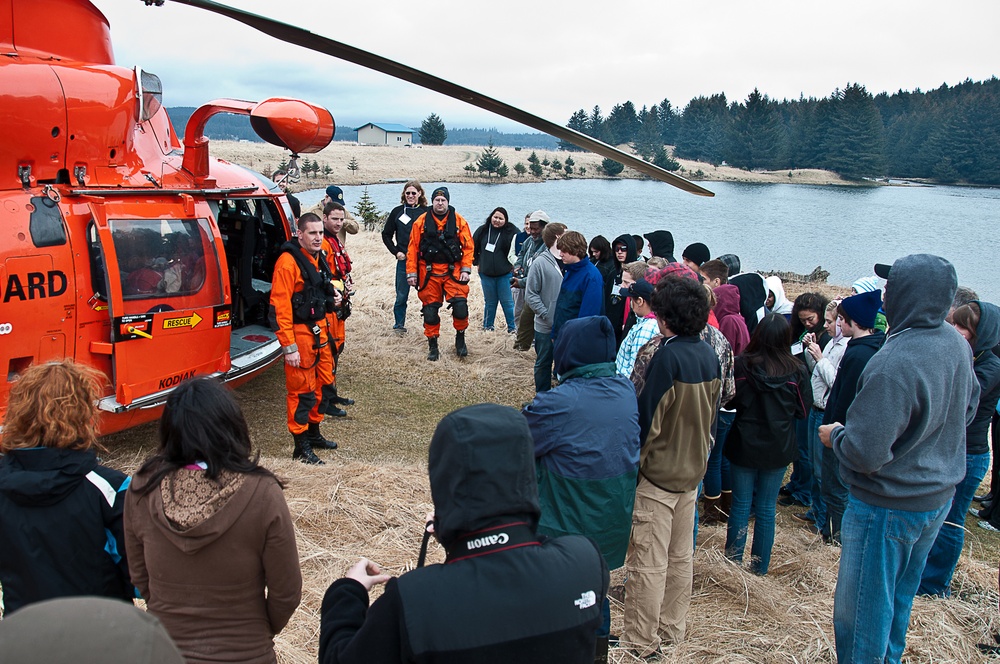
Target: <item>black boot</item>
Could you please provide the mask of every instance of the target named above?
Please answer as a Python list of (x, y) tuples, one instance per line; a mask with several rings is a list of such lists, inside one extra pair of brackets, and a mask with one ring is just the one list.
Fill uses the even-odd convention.
[(465, 331), (458, 331), (456, 334), (456, 341), (455, 343), (456, 353), (458, 357), (466, 357), (468, 354), (468, 350), (465, 341)]
[(335, 390), (331, 403), (335, 405), (346, 406), (351, 406), (355, 404), (355, 400), (337, 395)]
[(300, 460), (304, 463), (312, 465), (324, 465), (324, 462), (314, 454), (309, 438), (308, 431), (300, 434), (293, 434), (294, 441), (293, 460)]
[(349, 414), (345, 410), (336, 405), (335, 401), (331, 401), (327, 407), (325, 415), (335, 417), (345, 417)]
[(430, 361), (436, 361), (439, 359), (438, 338), (436, 337), (428, 337), (429, 348), (429, 352), (426, 358)]
[(319, 423), (310, 423), (307, 433), (311, 447), (315, 449), (327, 449), (332, 450), (337, 449), (338, 445), (336, 442), (326, 439), (321, 434)]

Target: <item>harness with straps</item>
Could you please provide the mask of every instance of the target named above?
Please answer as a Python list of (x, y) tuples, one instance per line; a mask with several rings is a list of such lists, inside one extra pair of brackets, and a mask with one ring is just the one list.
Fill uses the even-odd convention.
[[(432, 264), (448, 264), (448, 275), (454, 280), (454, 266), (462, 261), (463, 250), (457, 229), (457, 217), (454, 207), (449, 205), (445, 224), (442, 229), (436, 229), (436, 222), (430, 209), (426, 214), (421, 239), (419, 245), (419, 256), (417, 260), (426, 264), (424, 283), (417, 290), (422, 290), (429, 281), (433, 271)], [(429, 228), (429, 222), (433, 227)]]

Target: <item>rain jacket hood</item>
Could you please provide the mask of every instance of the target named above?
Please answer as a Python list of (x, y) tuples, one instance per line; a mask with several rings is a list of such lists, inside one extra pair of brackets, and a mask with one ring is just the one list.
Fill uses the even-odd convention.
[(643, 235), (648, 240), (651, 256), (658, 256), (664, 258), (669, 262), (676, 262), (673, 254), (674, 250), (674, 240), (672, 235), (669, 231), (663, 230), (657, 230)]
[(463, 536), (512, 518), (527, 521), (532, 530), (536, 529), (540, 512), (532, 437), (524, 417), (514, 409), (494, 404), (480, 404), (459, 409), (445, 416), (437, 426), (430, 445), (428, 468), (432, 497), (435, 508), (435, 535), (445, 547)]
[(98, 466), (96, 453), (89, 451), (39, 447), (10, 450), (7, 455), (10, 462), (0, 467), (0, 492), (6, 494), (11, 501), (18, 505), (35, 506), (53, 505), (60, 502), (83, 482), (88, 474)]
[(992, 350), (996, 345), (1000, 344), (1000, 308), (991, 303), (980, 301), (976, 302), (980, 309), (980, 320), (978, 324), (976, 332), (977, 338), (976, 345), (974, 349), (974, 355), (978, 357), (980, 353)]
[(623, 234), (615, 238), (615, 239), (612, 243), (612, 252), (614, 256), (614, 246), (617, 244), (623, 244), (627, 247), (626, 258), (623, 262), (623, 265), (638, 260), (638, 254), (634, 238), (628, 234)]
[(943, 258), (928, 254), (913, 254), (899, 259), (893, 264), (886, 283), (883, 306), (890, 329), (890, 338), (905, 330), (912, 328), (934, 328), (942, 325), (948, 313), (957, 289), (957, 276), (954, 266)]
[(616, 354), (614, 330), (606, 316), (589, 316), (568, 321), (562, 328), (554, 346), (554, 367), (557, 375), (564, 376), (571, 371), (588, 365), (611, 364), (613, 369)]

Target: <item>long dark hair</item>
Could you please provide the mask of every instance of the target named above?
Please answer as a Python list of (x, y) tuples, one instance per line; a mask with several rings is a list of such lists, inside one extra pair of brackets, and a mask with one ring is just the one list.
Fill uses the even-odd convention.
[(487, 225), (491, 225), (492, 216), (498, 211), (502, 213), (504, 217), (505, 221), (505, 225), (510, 222), (510, 218), (508, 213), (506, 209), (502, 207), (495, 207), (487, 216), (484, 224), (484, 228)]
[(263, 474), (274, 477), (270, 471), (258, 465), (259, 451), (251, 457), (251, 443), (247, 424), (240, 408), (231, 393), (214, 379), (203, 377), (182, 382), (169, 396), (159, 424), (160, 446), (156, 454), (148, 459), (139, 470), (139, 474), (150, 473), (149, 481), (139, 490), (142, 495), (156, 488), (167, 474), (181, 467), (201, 461), (208, 465), (204, 476), (216, 480), (222, 471)]
[[(791, 326), (789, 338), (793, 341), (798, 341), (806, 331), (822, 333), (826, 307), (829, 302), (828, 298), (819, 293), (813, 293), (807, 292), (799, 295), (794, 301), (790, 322)], [(818, 320), (817, 327), (812, 329), (807, 330), (799, 319), (799, 313), (804, 310), (812, 311), (818, 314)]]
[(612, 253), (612, 248), (610, 242), (603, 235), (596, 235), (590, 242), (588, 250), (597, 250), (599, 254), (597, 261), (591, 261), (596, 262), (606, 261), (613, 258)]
[(766, 375), (774, 377), (788, 375), (794, 373), (804, 366), (800, 360), (791, 354), (789, 343), (789, 324), (783, 315), (772, 313), (766, 316), (756, 327), (748, 345), (741, 357), (749, 368), (761, 367)]

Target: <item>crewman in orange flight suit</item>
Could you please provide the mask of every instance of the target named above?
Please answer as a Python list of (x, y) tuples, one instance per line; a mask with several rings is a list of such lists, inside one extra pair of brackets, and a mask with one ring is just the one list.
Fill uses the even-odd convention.
[(298, 238), (285, 243), (275, 265), (270, 299), (271, 321), (284, 355), (288, 428), (294, 439), (293, 459), (300, 459), (307, 464), (323, 464), (313, 449), (337, 449), (337, 443), (324, 439), (319, 427), (330, 404), (332, 389), (333, 359), (326, 315), (341, 303), (340, 295), (332, 286), (332, 275), (322, 251), (324, 237), (322, 220), (315, 214), (305, 213), (297, 221)]
[(464, 335), (468, 325), (468, 292), (473, 260), (473, 242), (468, 223), (450, 204), (449, 190), (443, 186), (435, 189), (431, 195), (432, 208), (414, 222), (408, 246), (406, 271), (408, 284), (417, 287), (424, 319), (424, 332), (429, 344), (428, 361), (439, 360), (438, 339), (440, 330), (439, 310), (446, 298), (451, 309), (456, 336), (456, 355), (464, 358), (468, 353)]
[(348, 414), (341, 406), (354, 405), (354, 400), (338, 395), (336, 379), (340, 356), (343, 350), (345, 341), (345, 322), (351, 311), (350, 297), (353, 292), (353, 281), (351, 275), (352, 264), (343, 242), (341, 230), (345, 224), (346, 210), (342, 204), (335, 202), (327, 202), (323, 209), (324, 237), (323, 249), (334, 281), (334, 286), (341, 293), (343, 300), (338, 309), (328, 315), (327, 320), (332, 341), (332, 352), (334, 361), (333, 372), (328, 381), (332, 386), (332, 395), (327, 412), (328, 416), (344, 417)]

